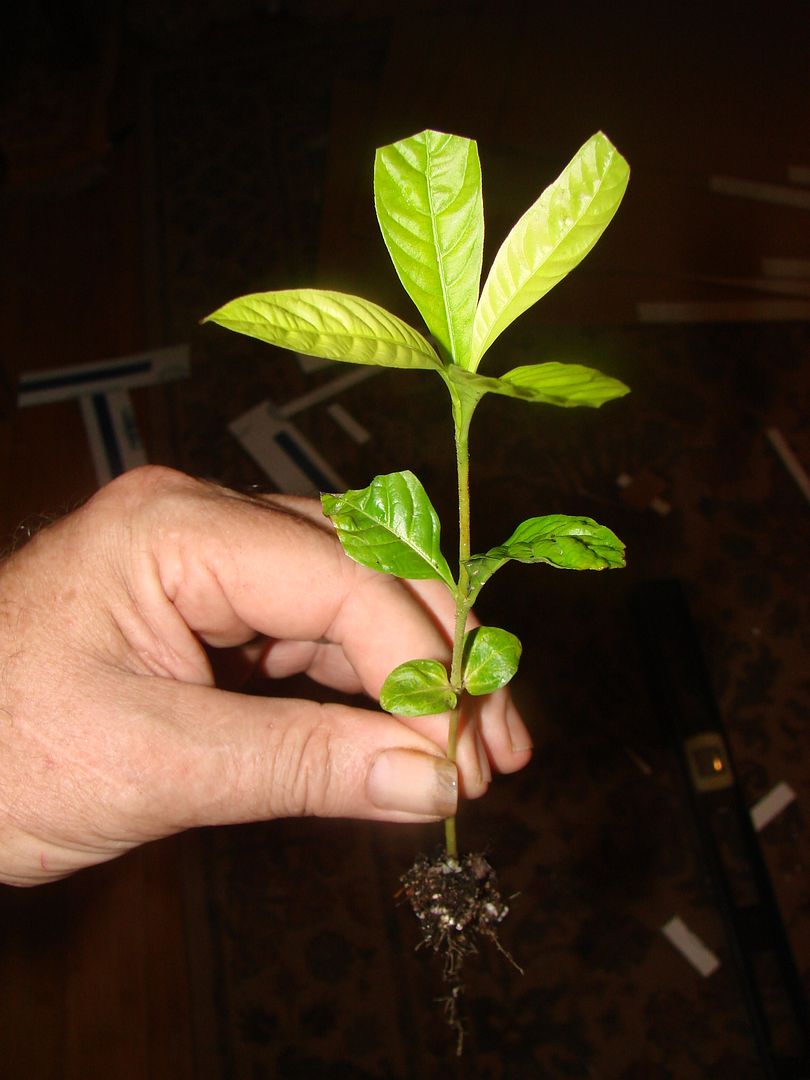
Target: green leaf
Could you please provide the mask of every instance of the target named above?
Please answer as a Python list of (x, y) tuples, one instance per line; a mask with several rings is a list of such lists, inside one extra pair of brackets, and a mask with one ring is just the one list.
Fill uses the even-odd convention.
[(509, 632), (496, 627), (480, 626), (465, 634), (463, 657), (463, 685), (469, 693), (476, 696), (491, 693), (507, 684), (517, 671), (522, 650), (522, 646), (518, 638)]
[(629, 393), (629, 387), (620, 381), (584, 365), (553, 362), (516, 367), (502, 376), (499, 381), (521, 396), (530, 395), (527, 400), (542, 401), (564, 407), (587, 406), (596, 407)]
[(585, 143), (562, 173), (518, 221), (498, 251), (483, 289), (475, 316), (471, 354), (467, 368), (476, 370), (482, 356), (502, 331), (573, 269), (592, 248), (618, 209), (629, 179), (629, 166), (601, 131)]
[(625, 566), (624, 545), (612, 531), (589, 518), (563, 515), (550, 515), (528, 519), (520, 524), (507, 541), (481, 555), (472, 556), (465, 564), (470, 578), (470, 594), (475, 597), (487, 579), (510, 559), (530, 564), (540, 562), (559, 568), (582, 570), (600, 570)]
[(435, 660), (423, 659), (406, 662), (394, 669), (385, 680), (380, 693), (380, 704), (384, 710), (398, 715), (412, 717), (440, 713), (453, 709), (457, 702), (457, 695), (450, 685), (445, 665)]
[(456, 368), (448, 369), (444, 376), (458, 386), (479, 391), (479, 395), (494, 393), (536, 403), (543, 403), (566, 407), (585, 406), (598, 407), (629, 392), (629, 388), (618, 380), (582, 365), (549, 362), (518, 367), (498, 378), (483, 376), (478, 373)]
[(375, 477), (369, 487), (340, 494), (323, 494), (321, 498), (324, 512), (333, 522), (344, 550), (351, 558), (367, 567), (402, 578), (415, 579), (435, 578), (444, 581), (451, 590), (455, 587), (452, 575), (440, 547), (440, 525), (438, 516), (419, 480), (411, 471), (404, 471)]
[(480, 284), (484, 227), (480, 161), (475, 142), (458, 136), (428, 130), (378, 150), (375, 158), (374, 185), (376, 212), (384, 240), (401, 281), (448, 360), (464, 365), (468, 356)]
[(333, 360), (395, 368), (442, 369), (442, 364), (434, 349), (424, 337), (393, 314), (362, 298), (338, 292), (313, 289), (296, 289), (246, 295), (230, 302), (203, 320), (214, 322), (236, 332), (297, 352)]

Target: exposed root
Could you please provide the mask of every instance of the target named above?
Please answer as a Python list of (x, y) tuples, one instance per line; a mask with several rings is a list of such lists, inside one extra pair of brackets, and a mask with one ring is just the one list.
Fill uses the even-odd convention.
[(419, 922), (422, 936), (418, 947), (429, 947), (442, 958), (444, 979), (448, 993), (439, 1000), (443, 1004), (448, 1023), (455, 1032), (457, 1040), (456, 1053), (461, 1056), (465, 1033), (461, 1005), (464, 988), (462, 973), (464, 959), (477, 952), (479, 939), (486, 938), (520, 971), (519, 967), (498, 940), (497, 927), (510, 911), (498, 888), (496, 874), (484, 856), (478, 853), (469, 853), (459, 861), (443, 855), (430, 859), (422, 855), (402, 878), (403, 890)]

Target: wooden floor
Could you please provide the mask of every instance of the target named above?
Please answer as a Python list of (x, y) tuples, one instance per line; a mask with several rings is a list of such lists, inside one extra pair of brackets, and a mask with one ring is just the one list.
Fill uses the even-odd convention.
[[(125, 355), (152, 345), (143, 308), (144, 252), (136, 94), (143, 41), (113, 26), (109, 48), (116, 52), (114, 85), (105, 85), (108, 69), (102, 63), (94, 73), (106, 123), (83, 132), (84, 161), (67, 161), (57, 142), (31, 158), (0, 124), (0, 145), (6, 157), (6, 182), (0, 193), (0, 349), (5, 389), (0, 384), (0, 533), (11, 539), (20, 524), (73, 506), (94, 491), (96, 483), (79, 410), (75, 401), (18, 411), (12, 388), (22, 372)], [(30, 892), (0, 888), (0, 1074), (10, 1078), (179, 1078), (204, 1075), (204, 1063), (195, 1062), (193, 1028), (195, 989), (188, 960), (183, 889), (186, 840), (156, 844), (69, 881)], [(640, 54), (632, 37), (625, 56), (615, 56), (614, 92), (630, 102), (625, 122), (629, 139), (647, 137), (639, 179), (639, 199), (623, 234), (624, 278), (606, 281), (601, 304), (633, 320), (640, 300), (746, 301), (763, 296), (700, 278), (757, 277), (761, 256), (810, 257), (806, 213), (774, 204), (733, 199), (708, 206), (706, 192), (694, 193), (695, 177), (722, 171), (771, 183), (786, 182), (785, 169), (810, 165), (806, 136), (808, 105), (792, 42), (786, 65), (774, 53), (772, 86), (752, 86), (739, 66), (758, 51), (755, 39), (729, 54), (727, 78), (722, 55), (695, 50), (696, 69), (658, 84), (654, 76), (657, 41)], [(488, 117), (492, 138), (526, 121), (526, 110), (539, 110), (547, 104), (531, 100), (531, 70), (513, 72), (519, 118)], [(389, 63), (405, 64), (414, 46), (412, 26), (403, 18)], [(663, 44), (687, 54), (688, 33), (674, 28)], [(424, 86), (411, 111), (418, 118), (432, 87)], [(588, 36), (581, 57), (593, 59), (600, 43)], [(361, 21), (371, 5), (342, 4)], [(667, 181), (673, 171), (684, 174), (677, 195)], [(762, 4), (761, 17), (772, 24), (779, 16)], [(684, 208), (697, 208), (698, 222), (683, 220)], [(477, 41), (482, 57), (493, 43)], [(639, 90), (627, 84), (636, 77), (642, 80)], [(770, 127), (764, 127), (765, 97)]]

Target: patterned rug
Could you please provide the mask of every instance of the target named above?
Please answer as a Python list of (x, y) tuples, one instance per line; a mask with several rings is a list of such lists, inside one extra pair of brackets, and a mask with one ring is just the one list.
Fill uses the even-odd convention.
[[(497, 544), (523, 517), (552, 511), (588, 514), (611, 526), (629, 545), (629, 568), (620, 574), (580, 575), (510, 565), (483, 598), (482, 617), (520, 634), (525, 655), (515, 691), (536, 737), (536, 758), (524, 774), (495, 782), (487, 798), (463, 809), (462, 845), (488, 851), (512, 900), (502, 940), (525, 972), (522, 976), (493, 949), (468, 964), (468, 1035), (460, 1061), (437, 1000), (443, 990), (435, 961), (420, 951), (412, 915), (396, 900), (400, 873), (441, 839), (435, 829), (398, 828), (349, 822), (293, 821), (198, 833), (191, 843), (190, 901), (202, 930), (189, 941), (201, 1005), (198, 1039), (201, 1077), (406, 1079), (458, 1075), (488, 1078), (762, 1076), (731, 955), (700, 867), (678, 758), (650, 701), (628, 603), (636, 585), (663, 576), (685, 581), (747, 803), (752, 804), (782, 780), (800, 793), (807, 776), (808, 686), (802, 665), (808, 642), (807, 504), (770, 444), (766, 430), (778, 427), (807, 462), (810, 331), (805, 325), (544, 328), (532, 320), (509, 336), (509, 365), (552, 358), (591, 363), (629, 382), (633, 395), (596, 413), (544, 410), (501, 399), (484, 401), (473, 434), (475, 546)], [(164, 342), (192, 341), (194, 378), (167, 389), (173, 464), (239, 486), (268, 482), (227, 430), (231, 420), (268, 397), (282, 403), (334, 377), (332, 369), (306, 375), (293, 359), (197, 323), (202, 316), (238, 293), (313, 282), (324, 188), (332, 89), (337, 79), (370, 78), (385, 64), (387, 23), (374, 21), (335, 48), (336, 24), (298, 35), (294, 20), (256, 51), (210, 46), (154, 72), (146, 105), (153, 131), (155, 279), (149, 283)], [(318, 405), (295, 417), (301, 431), (354, 487), (366, 484), (374, 473), (409, 467), (418, 473), (446, 521), (453, 521), (453, 474), (445, 401), (429, 375), (385, 372), (346, 391), (338, 400), (373, 436), (362, 448)], [(762, 832), (761, 842), (805, 984), (810, 974), (810, 844), (800, 798)], [(677, 914), (721, 959), (716, 973), (702, 978), (664, 938), (660, 927)]]

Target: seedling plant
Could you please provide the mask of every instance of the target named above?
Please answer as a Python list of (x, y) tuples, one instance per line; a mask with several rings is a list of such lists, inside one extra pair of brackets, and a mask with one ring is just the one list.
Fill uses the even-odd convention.
[[(454, 432), (458, 501), (459, 550), (454, 572), (441, 550), (439, 517), (419, 479), (409, 470), (376, 476), (366, 488), (322, 495), (322, 504), (347, 555), (366, 567), (406, 579), (437, 579), (450, 591), (456, 609), (450, 666), (434, 658), (414, 658), (389, 673), (379, 699), (385, 711), (408, 717), (448, 712), (447, 759), (455, 761), (468, 698), (487, 695), (506, 685), (517, 671), (522, 647), (516, 635), (493, 625), (467, 629), (468, 617), (485, 583), (510, 560), (576, 570), (600, 570), (624, 566), (624, 545), (612, 531), (588, 517), (553, 514), (524, 519), (501, 544), (479, 553), (471, 544), (469, 435), (476, 407), (486, 394), (497, 394), (533, 404), (563, 407), (598, 407), (629, 392), (624, 383), (586, 366), (550, 361), (516, 367), (497, 377), (478, 373), (482, 358), (507, 327), (567, 275), (592, 248), (618, 209), (629, 179), (628, 164), (602, 132), (592, 136), (516, 224), (499, 249), (481, 289), (484, 227), (481, 169), (475, 141), (429, 130), (377, 150), (374, 171), (375, 208), (382, 234), (400, 280), (421, 315), (429, 337), (368, 299), (340, 292), (307, 288), (250, 294), (231, 301), (206, 319), (284, 349), (337, 361), (435, 372), (448, 391)], [(424, 942), (444, 955), (449, 1019), (461, 1033), (457, 1007), (461, 964), (482, 936), (497, 942), (495, 928), (507, 912), (490, 866), (480, 853), (460, 856), (455, 816), (444, 823), (444, 851), (435, 859), (420, 858), (402, 882), (420, 923)]]

